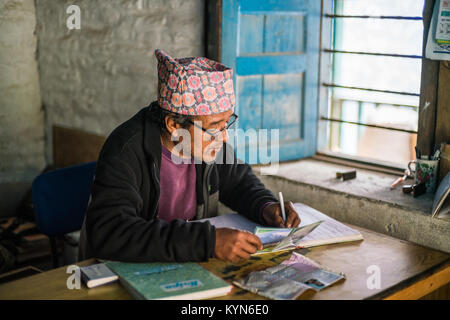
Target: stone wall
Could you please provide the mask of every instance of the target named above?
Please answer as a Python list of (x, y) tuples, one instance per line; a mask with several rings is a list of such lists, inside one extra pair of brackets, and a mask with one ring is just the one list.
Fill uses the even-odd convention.
[[(117, 126), (155, 99), (157, 95), (157, 81), (155, 49), (160, 48), (175, 57), (205, 55), (204, 25), (205, 0), (113, 0), (105, 1), (83, 0), (74, 1), (60, 0), (0, 0), (0, 217), (14, 214), (15, 209), (36, 175), (48, 164), (53, 163), (52, 148), (52, 128), (54, 124), (106, 136)], [(67, 9), (72, 3), (80, 7), (80, 29), (69, 30), (66, 23), (74, 13), (67, 13)]]
[[(175, 57), (197, 55), (204, 55), (204, 0), (198, 0), (124, 0), (94, 1), (90, 0), (72, 1), (36, 0), (38, 46), (42, 101), (46, 112), (46, 132), (51, 142), (51, 126), (55, 124), (75, 128), (102, 135), (107, 135), (117, 126), (155, 99), (157, 94), (157, 79), (155, 49), (160, 48)], [(71, 15), (65, 11), (72, 3), (80, 6), (80, 30), (69, 30), (66, 25), (66, 21)], [(51, 144), (47, 143), (47, 161), (51, 162)]]
[(4, 184), (30, 180), (45, 166), (44, 151), (44, 131), (43, 114), (39, 92), (39, 80), (36, 56), (37, 40), (34, 33), (36, 22), (34, 0), (0, 0), (0, 183)]
[(19, 202), (25, 194), (36, 174), (40, 172), (45, 165), (44, 148), (44, 119), (39, 90), (38, 64), (36, 59), (37, 39), (34, 33), (36, 21), (34, 0), (0, 0), (0, 217), (13, 215)]

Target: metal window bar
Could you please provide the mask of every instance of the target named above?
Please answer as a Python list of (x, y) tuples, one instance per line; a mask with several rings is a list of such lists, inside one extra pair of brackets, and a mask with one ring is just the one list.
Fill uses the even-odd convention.
[(392, 94), (407, 95), (412, 96), (416, 96), (420, 97), (420, 94), (418, 93), (405, 92), (395, 91), (385, 90), (369, 88), (355, 87), (351, 86), (347, 86), (330, 83), (322, 83), (322, 85), (326, 87), (339, 88), (349, 89), (362, 90), (374, 92), (388, 93)]
[(348, 51), (342, 50), (324, 49), (323, 48), (323, 52), (330, 53), (334, 53), (351, 54), (366, 55), (383, 56), (390, 57), (403, 58), (422, 59), (422, 56), (416, 55), (393, 54), (385, 53), (362, 52)]
[[(362, 122), (362, 112), (365, 106), (371, 105), (377, 107), (381, 105), (389, 105), (393, 107), (400, 107), (412, 108), (417, 110), (418, 106), (408, 105), (404, 105), (370, 101), (366, 101), (351, 99), (338, 99), (332, 98), (330, 114), (327, 116), (322, 116), (320, 120), (326, 121), (330, 121), (330, 134), (328, 142), (328, 149), (332, 150), (336, 147), (340, 147), (341, 132), (343, 122), (360, 126), (357, 133), (358, 141), (364, 127), (372, 127), (387, 130), (405, 132), (415, 134), (418, 132), (412, 130), (397, 128), (375, 124), (371, 124)], [(355, 102), (353, 105), (357, 107), (358, 120), (354, 121), (348, 121), (342, 119), (343, 102)]]
[(356, 102), (358, 105), (363, 104), (372, 104), (376, 106), (384, 105), (401, 108), (408, 108), (416, 110), (418, 110), (419, 106), (413, 105), (402, 104), (386, 102), (377, 102), (368, 100), (364, 100), (348, 99), (344, 98), (346, 99), (332, 99), (335, 101), (347, 101)]
[(357, 125), (362, 126), (370, 127), (395, 131), (405, 132), (413, 134), (417, 134), (417, 131), (404, 129), (392, 127), (370, 124), (358, 122), (350, 121), (339, 119), (332, 118), (321, 116), (321, 120), (333, 122), (345, 123)]
[(360, 15), (348, 15), (328, 14), (324, 14), (324, 17), (329, 18), (335, 19), (338, 18), (347, 18), (368, 19), (378, 19), (399, 20), (413, 20), (418, 21), (423, 20), (423, 17), (419, 16), (380, 16)]

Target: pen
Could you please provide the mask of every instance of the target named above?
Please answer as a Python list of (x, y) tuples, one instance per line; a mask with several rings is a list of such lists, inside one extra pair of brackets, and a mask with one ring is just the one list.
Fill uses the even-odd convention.
[(279, 192), (279, 198), (281, 210), (282, 215), (283, 223), (286, 221), (286, 217), (285, 213), (284, 202), (282, 192)]
[(431, 160), (437, 160), (439, 158), (440, 154), (440, 150), (436, 150)]
[(395, 188), (395, 187), (406, 179), (410, 173), (409, 174), (409, 170), (405, 170), (404, 175), (401, 177), (397, 179), (392, 183), (391, 188)]

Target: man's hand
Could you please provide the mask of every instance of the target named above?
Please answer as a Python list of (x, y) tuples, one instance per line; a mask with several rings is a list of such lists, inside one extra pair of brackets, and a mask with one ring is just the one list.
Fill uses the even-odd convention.
[(265, 207), (263, 211), (262, 216), (264, 220), (269, 226), (287, 228), (292, 228), (297, 227), (300, 223), (301, 219), (299, 217), (297, 212), (294, 208), (293, 204), (289, 200), (284, 202), (286, 217), (286, 223), (283, 222), (281, 210), (279, 202), (270, 204)]
[(217, 228), (216, 231), (215, 256), (219, 259), (229, 262), (236, 263), (249, 259), (250, 255), (263, 248), (263, 246), (259, 238), (250, 232), (237, 230), (229, 228)]

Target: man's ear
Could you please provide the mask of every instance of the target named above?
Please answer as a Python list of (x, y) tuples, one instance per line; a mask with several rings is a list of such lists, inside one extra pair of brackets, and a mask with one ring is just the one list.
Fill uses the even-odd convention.
[(165, 123), (166, 127), (170, 134), (170, 135), (180, 126), (168, 115), (166, 115), (165, 118)]

